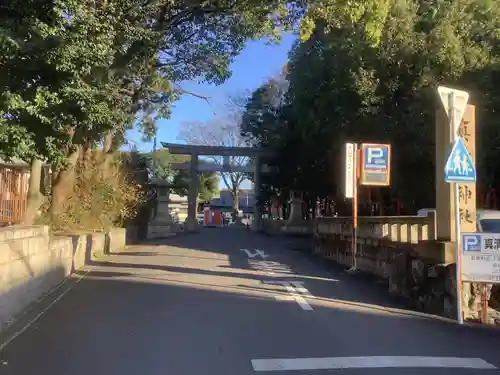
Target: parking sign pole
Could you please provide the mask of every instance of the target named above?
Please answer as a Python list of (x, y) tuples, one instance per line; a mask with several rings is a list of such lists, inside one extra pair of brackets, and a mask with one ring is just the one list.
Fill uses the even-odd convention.
[(352, 233), (352, 258), (353, 256), (352, 265), (352, 271), (357, 271), (356, 253), (357, 255), (357, 237), (358, 215), (358, 184), (359, 168), (361, 161), (360, 155), (360, 151), (357, 144), (356, 144), (354, 153), (355, 157), (354, 170), (354, 193), (352, 203), (353, 204), (352, 211), (353, 218)]
[(357, 254), (357, 233), (358, 211), (358, 184), (360, 164), (361, 162), (360, 154), (360, 150), (357, 143), (354, 144), (353, 161), (353, 167), (354, 171), (352, 175), (353, 192), (352, 197), (352, 228), (351, 245), (352, 263), (351, 267), (346, 272), (357, 272), (356, 252)]
[[(459, 324), (463, 324), (462, 303), (462, 281), (461, 236), (460, 216), (459, 205), (459, 185), (456, 181), (453, 185), (454, 189), (454, 205), (456, 248), (456, 304), (457, 320)], [(457, 139), (456, 119), (455, 102), (455, 95), (452, 91), (448, 96), (448, 109), (452, 134), (452, 143), (454, 144)]]

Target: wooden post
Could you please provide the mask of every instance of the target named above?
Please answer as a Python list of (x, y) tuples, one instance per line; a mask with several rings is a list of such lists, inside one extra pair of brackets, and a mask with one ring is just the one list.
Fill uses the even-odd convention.
[[(451, 130), (449, 126), (449, 121), (444, 111), (439, 109), (436, 113), (436, 206), (437, 239), (444, 241), (455, 241), (453, 189), (452, 184), (444, 182), (444, 167), (449, 153), (451, 149)], [(459, 184), (459, 192), (461, 232), (476, 232), (476, 184), (469, 184)], [(475, 107), (472, 105), (468, 105), (459, 128), (459, 134), (464, 140), (464, 142), (474, 163), (476, 160), (476, 142)]]

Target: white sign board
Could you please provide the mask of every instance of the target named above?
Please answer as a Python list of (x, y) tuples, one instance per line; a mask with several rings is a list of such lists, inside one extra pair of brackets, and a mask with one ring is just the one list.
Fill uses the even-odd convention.
[(356, 168), (355, 169), (356, 163), (356, 159), (355, 161), (356, 155), (356, 144), (350, 143), (346, 143), (345, 146), (345, 198), (354, 198), (354, 188)]
[[(443, 86), (439, 86), (438, 91), (441, 101), (445, 109), (447, 115), (450, 120), (452, 115), (455, 115), (454, 121), (455, 127), (454, 131), (457, 132), (461, 123), (464, 114), (466, 109), (469, 98), (469, 92), (454, 89)], [(454, 113), (450, 113), (450, 95), (453, 95)]]
[(462, 277), (463, 281), (489, 283), (500, 283), (500, 233), (462, 233)]

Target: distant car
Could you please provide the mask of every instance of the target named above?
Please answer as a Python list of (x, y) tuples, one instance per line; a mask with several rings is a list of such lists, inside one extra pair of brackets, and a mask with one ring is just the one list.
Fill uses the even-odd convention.
[[(496, 210), (479, 209), (476, 210), (477, 228), (477, 232), (500, 233), (500, 210)], [(417, 216), (427, 216), (429, 212), (434, 211), (434, 212), (437, 210), (430, 208), (425, 208), (417, 211)]]

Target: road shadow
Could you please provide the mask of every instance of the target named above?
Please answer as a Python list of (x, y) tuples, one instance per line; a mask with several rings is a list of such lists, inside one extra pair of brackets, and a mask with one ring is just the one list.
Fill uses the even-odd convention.
[[(306, 289), (314, 296), (327, 299), (339, 299), (353, 302), (370, 304), (393, 308), (406, 309), (412, 308), (408, 300), (389, 294), (387, 282), (363, 273), (348, 274), (343, 266), (312, 254), (312, 239), (303, 237), (272, 236), (251, 232), (245, 229), (237, 228), (212, 228), (201, 230), (188, 236), (173, 237), (149, 243), (149, 247), (155, 245), (198, 250), (205, 252), (221, 254), (227, 257), (229, 265), (220, 265), (221, 272), (187, 268), (157, 266), (153, 264), (145, 265), (130, 264), (121, 266), (136, 268), (144, 268), (161, 269), (172, 272), (195, 273), (208, 275), (237, 277), (265, 281), (270, 279), (302, 281)], [(238, 272), (238, 270), (251, 271), (257, 271), (256, 264), (263, 261), (277, 263), (287, 268), (285, 273), (279, 266), (277, 270), (270, 269), (276, 274), (269, 277), (264, 274)], [(247, 249), (253, 253), (257, 248), (263, 250), (269, 258), (263, 259), (258, 256), (250, 259), (242, 249)]]
[[(280, 358), (308, 358), (354, 356), (411, 356), (478, 357), (494, 364), (498, 362), (498, 350), (500, 339), (486, 331), (468, 330), (446, 323), (419, 317), (375, 313), (339, 306), (304, 312), (297, 304), (277, 301), (271, 296), (259, 292), (218, 291), (205, 286), (194, 287), (164, 282), (122, 280), (123, 273), (97, 270), (74, 286), (59, 303), (55, 304), (0, 352), (1, 360), (5, 362), (1, 373), (5, 375), (32, 374), (68, 375), (109, 374), (134, 375), (156, 375), (162, 373), (197, 375), (201, 373), (229, 375), (254, 375), (251, 359)], [(423, 369), (404, 369), (404, 375), (421, 375)], [(401, 369), (384, 369), (384, 374), (393, 375), (401, 374)], [(472, 373), (461, 369), (453, 369), (454, 375), (463, 375)], [(436, 375), (441, 373), (431, 369), (425, 369), (426, 374)], [(14, 332), (18, 332), (20, 327), (12, 327)], [(353, 372), (360, 375), (367, 372)]]
[[(388, 281), (362, 272), (353, 274), (347, 273), (345, 267), (332, 261), (313, 254), (311, 250), (313, 246), (311, 238), (303, 237), (271, 236), (252, 232), (244, 228), (229, 227), (225, 228), (202, 228), (199, 232), (152, 241), (147, 244), (134, 247), (134, 251), (125, 251), (120, 258), (113, 259), (109, 263), (91, 262), (95, 265), (110, 267), (122, 267), (136, 269), (147, 269), (184, 274), (240, 278), (260, 281), (264, 289), (266, 281), (301, 281), (312, 296), (325, 300), (338, 300), (384, 307), (417, 311), (414, 301), (389, 293)], [(205, 270), (198, 260), (213, 260), (215, 255), (228, 259), (226, 264), (219, 264), (216, 269)], [(257, 264), (263, 261), (280, 265), (263, 268)], [(263, 250), (268, 257), (264, 260), (254, 252), (258, 249)], [(169, 257), (176, 258), (171, 264), (160, 257)], [(248, 250), (254, 257), (249, 257), (244, 250)], [(133, 261), (134, 255), (143, 259)], [(130, 255), (130, 262), (125, 258)], [(182, 248), (187, 250), (183, 255)], [(241, 282), (234, 285), (242, 286)]]

